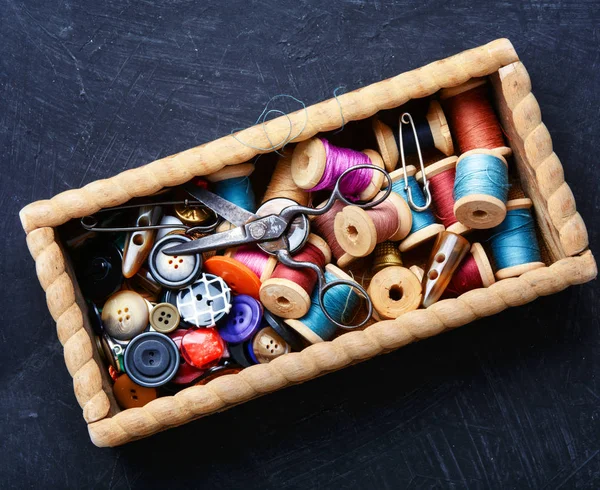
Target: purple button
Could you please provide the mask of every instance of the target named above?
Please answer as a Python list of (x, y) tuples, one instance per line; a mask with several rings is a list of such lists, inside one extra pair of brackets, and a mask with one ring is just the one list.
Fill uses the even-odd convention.
[(233, 298), (231, 305), (231, 310), (229, 314), (218, 328), (219, 333), (224, 340), (228, 343), (237, 344), (250, 339), (259, 328), (261, 323), (263, 311), (262, 306), (257, 300), (248, 295), (238, 295)]

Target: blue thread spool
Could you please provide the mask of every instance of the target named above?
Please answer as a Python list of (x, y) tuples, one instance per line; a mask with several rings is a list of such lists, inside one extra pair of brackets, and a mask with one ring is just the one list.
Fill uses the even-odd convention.
[[(311, 296), (311, 306), (307, 314), (299, 319), (288, 319), (284, 321), (312, 344), (324, 341), (330, 340), (336, 332), (337, 327), (329, 321), (321, 309), (318, 298), (319, 291), (317, 287)], [(362, 299), (357, 292), (348, 286), (339, 285), (329, 289), (324, 296), (325, 307), (332, 317), (342, 324), (356, 324), (354, 317)], [(339, 279), (353, 280), (352, 278), (335, 266), (328, 264), (325, 271), (326, 283)]]
[(488, 229), (499, 225), (504, 219), (506, 215), (506, 204), (509, 186), (508, 179), (508, 166), (505, 158), (498, 153), (491, 150), (479, 149), (466, 152), (458, 159), (454, 187), (454, 214), (459, 221), (470, 228), (479, 229)]
[(534, 220), (530, 209), (533, 203), (529, 198), (512, 200), (507, 203), (507, 212), (505, 220), (492, 230), (492, 235), (489, 240), (493, 256), (498, 270), (495, 275), (498, 280), (518, 276), (530, 270), (546, 266), (541, 260), (541, 256), (537, 239)]
[[(443, 110), (438, 101), (431, 100), (427, 113), (424, 118), (414, 114), (413, 115), (422, 152), (434, 147), (447, 156), (454, 154), (454, 147), (448, 123)], [(397, 141), (398, 135), (398, 121), (391, 126), (375, 118), (372, 125), (378, 148), (388, 172), (393, 171), (399, 163), (399, 150)], [(417, 151), (414, 142), (414, 137), (411, 125), (404, 125), (403, 138), (405, 142), (405, 152), (409, 156)]]
[[(430, 208), (423, 212), (416, 211), (411, 208), (412, 220), (412, 227), (407, 237), (401, 241), (399, 248), (402, 253), (409, 250), (434, 237), (439, 233), (445, 230), (444, 226), (436, 222), (436, 218)], [(426, 201), (422, 190), (415, 177), (416, 168), (410, 164), (406, 169), (409, 184), (414, 202), (419, 206), (423, 206)], [(404, 189), (404, 173), (402, 169), (389, 173), (392, 181), (392, 191), (402, 197), (408, 204), (408, 199), (407, 194)]]
[(256, 208), (255, 197), (249, 177), (254, 170), (254, 165), (250, 163), (237, 165), (227, 166), (220, 170), (205, 177), (212, 183), (212, 189), (214, 193), (235, 204), (251, 212), (255, 212)]

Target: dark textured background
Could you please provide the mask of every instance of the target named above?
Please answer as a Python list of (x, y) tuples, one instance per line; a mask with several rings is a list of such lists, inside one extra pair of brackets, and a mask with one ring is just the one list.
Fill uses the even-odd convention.
[(314, 381), (273, 394), (223, 413), (118, 449), (97, 449), (91, 445), (62, 357), (62, 353), (16, 213), (24, 205), (227, 134), (232, 128), (251, 125), (271, 95), (292, 93), (309, 104), (331, 96), (334, 88), (343, 84), (350, 90), (500, 37), (510, 37), (530, 73), (543, 114), (581, 212), (589, 228), (592, 248), (598, 255), (598, 161), (600, 101), (599, 1), (443, 1), (309, 2), (298, 0), (250, 2), (73, 0), (16, 1), (0, 0), (0, 274), (2, 281), (0, 344), (0, 486), (10, 487), (102, 488), (200, 486), (208, 488), (600, 488), (598, 282), (577, 287)]

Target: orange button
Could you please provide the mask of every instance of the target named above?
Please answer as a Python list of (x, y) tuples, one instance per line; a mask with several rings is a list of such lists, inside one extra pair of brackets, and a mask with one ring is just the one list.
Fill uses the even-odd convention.
[(219, 276), (224, 280), (234, 293), (249, 295), (258, 300), (261, 282), (258, 276), (244, 264), (232, 258), (223, 256), (214, 256), (205, 261), (203, 268), (205, 272)]
[(128, 375), (124, 374), (117, 378), (113, 386), (113, 392), (116, 400), (123, 409), (142, 407), (151, 401), (157, 398), (157, 392), (156, 388), (143, 387), (133, 382)]

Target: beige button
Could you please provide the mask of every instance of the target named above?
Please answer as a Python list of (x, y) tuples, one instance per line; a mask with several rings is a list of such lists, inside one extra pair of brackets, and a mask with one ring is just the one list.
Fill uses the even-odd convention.
[(178, 326), (180, 322), (180, 315), (176, 307), (169, 303), (158, 303), (152, 310), (150, 314), (150, 324), (157, 332), (164, 333), (169, 333), (175, 330)]
[(124, 290), (116, 293), (109, 298), (105, 304), (102, 311), (102, 321), (108, 335), (119, 340), (128, 340), (132, 338), (145, 330), (148, 325), (149, 317), (149, 312), (146, 300), (136, 292), (128, 290)]
[(252, 346), (253, 351), (257, 361), (260, 363), (267, 363), (276, 358), (287, 353), (291, 350), (289, 345), (283, 339), (272, 327), (266, 327), (261, 330), (255, 335)]

